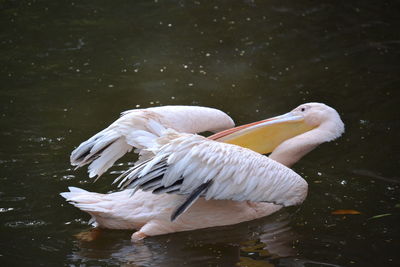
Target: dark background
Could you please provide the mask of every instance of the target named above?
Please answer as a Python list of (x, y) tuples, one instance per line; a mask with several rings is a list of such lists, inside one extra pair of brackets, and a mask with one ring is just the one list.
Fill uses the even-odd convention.
[[(166, 266), (233, 266), (236, 262), (241, 266), (334, 266), (396, 266), (400, 263), (399, 254), (399, 137), (400, 123), (399, 113), (400, 5), (398, 1), (162, 1), (47, 1), (0, 1), (0, 78), (0, 141), (0, 263), (5, 266)], [(73, 235), (90, 228), (86, 224), (90, 217), (65, 202), (58, 194), (71, 185), (102, 193), (116, 189), (109, 184), (118, 171), (127, 168), (126, 159), (94, 185), (84, 170), (73, 171), (69, 165), (69, 153), (77, 145), (115, 120), (120, 112), (131, 108), (175, 104), (212, 106), (228, 112), (239, 125), (284, 113), (302, 103), (312, 101), (323, 102), (337, 109), (346, 125), (346, 134), (336, 141), (322, 145), (293, 166), (310, 184), (309, 197), (299, 209), (290, 209), (271, 217), (244, 224), (150, 238), (140, 245), (130, 244), (130, 231), (107, 231), (94, 242), (79, 242)], [(282, 217), (286, 220), (283, 242), (293, 249), (289, 257), (273, 252), (272, 243), (262, 241)], [(355, 209), (361, 215), (331, 215), (336, 209)]]

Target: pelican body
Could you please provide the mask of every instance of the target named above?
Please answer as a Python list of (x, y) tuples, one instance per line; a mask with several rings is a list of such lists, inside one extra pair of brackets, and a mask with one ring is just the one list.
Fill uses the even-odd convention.
[[(129, 111), (122, 114), (120, 118), (108, 127), (83, 143), (71, 153), (71, 164), (80, 167), (89, 163), (89, 177), (100, 176), (117, 160), (134, 147), (139, 156), (138, 162), (115, 180), (123, 190), (118, 192), (107, 194), (92, 193), (82, 189), (70, 187), (70, 192), (60, 193), (69, 202), (92, 216), (91, 222), (98, 227), (114, 229), (133, 229), (138, 230), (131, 236), (134, 241), (150, 236), (217, 226), (234, 224), (267, 216), (285, 206), (300, 205), (307, 196), (307, 182), (289, 167), (318, 145), (338, 138), (344, 132), (344, 125), (338, 114), (333, 108), (321, 103), (308, 103), (299, 106), (290, 112), (280, 116), (233, 128), (233, 120), (226, 114), (213, 108), (186, 106), (169, 106)], [(212, 131), (217, 133), (207, 138), (194, 134), (205, 131)], [(271, 153), (269, 157), (261, 155)]]

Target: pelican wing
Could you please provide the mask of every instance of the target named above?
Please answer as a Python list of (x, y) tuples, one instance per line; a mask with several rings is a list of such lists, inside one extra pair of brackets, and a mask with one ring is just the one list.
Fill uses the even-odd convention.
[(152, 148), (153, 157), (132, 168), (118, 178), (121, 187), (139, 189), (156, 193), (171, 193), (187, 195), (187, 200), (172, 214), (172, 220), (187, 209), (198, 197), (203, 196), (207, 199), (226, 199), (241, 201), (269, 202), (285, 206), (300, 204), (305, 198), (307, 193), (307, 182), (293, 171), (277, 162), (251, 150), (234, 145), (213, 141), (197, 135), (185, 134), (178, 134), (170, 131), (166, 135), (158, 139), (158, 147)]
[(151, 147), (155, 139), (167, 128), (171, 128), (180, 132), (195, 133), (206, 131), (211, 131), (216, 132), (221, 130), (230, 128), (234, 126), (233, 120), (223, 112), (219, 110), (211, 108), (192, 106), (164, 106), (145, 109), (130, 110), (122, 113), (121, 117), (108, 127), (81, 144), (72, 152), (70, 159), (72, 165), (79, 167), (90, 164), (88, 168), (90, 177), (99, 176), (114, 164), (113, 163), (135, 147), (139, 153), (144, 148)]

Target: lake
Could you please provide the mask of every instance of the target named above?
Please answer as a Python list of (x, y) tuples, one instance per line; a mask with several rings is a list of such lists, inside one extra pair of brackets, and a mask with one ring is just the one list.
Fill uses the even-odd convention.
[[(143, 1), (0, 1), (1, 23), (0, 55), (1, 93), (0, 117), (1, 125), (0, 178), (0, 266), (334, 266), (398, 266), (400, 262), (400, 175), (399, 171), (400, 93), (400, 25), (398, 1), (256, 1), (252, 0), (232, 1)], [(70, 152), (79, 144), (111, 123), (125, 110), (165, 105), (198, 105), (218, 108), (228, 113), (238, 125), (282, 114), (305, 102), (322, 102), (336, 108), (346, 125), (346, 133), (339, 140), (321, 145), (292, 167), (309, 182), (309, 195), (301, 206), (285, 209), (269, 217), (236, 225), (151, 237), (137, 244), (130, 242), (131, 231), (107, 230), (92, 233), (97, 237), (92, 241), (83, 241), (75, 235), (92, 230), (87, 221), (91, 217), (66, 202), (59, 194), (71, 186), (104, 193), (117, 190), (110, 182), (135, 159), (134, 154), (124, 158), (95, 184), (88, 176), (85, 169), (74, 170), (69, 163)], [(361, 214), (332, 214), (338, 210), (354, 210)]]

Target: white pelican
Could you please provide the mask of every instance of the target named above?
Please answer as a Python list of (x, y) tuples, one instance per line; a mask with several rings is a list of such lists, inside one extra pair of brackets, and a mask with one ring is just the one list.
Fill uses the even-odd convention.
[[(138, 230), (132, 235), (133, 242), (149, 236), (216, 226), (234, 224), (266, 216), (285, 206), (297, 205), (303, 202), (307, 194), (307, 182), (286, 166), (290, 166), (318, 145), (338, 138), (344, 131), (344, 125), (336, 111), (327, 105), (319, 103), (308, 103), (299, 106), (290, 112), (277, 117), (233, 128), (233, 121), (229, 116), (219, 110), (203, 107), (181, 106), (168, 106), (127, 111), (116, 121), (108, 127), (80, 145), (71, 153), (71, 164), (80, 167), (89, 163), (89, 177), (100, 176), (119, 158), (134, 147), (140, 155), (139, 161), (122, 175), (116, 179), (125, 190), (108, 194), (93, 193), (70, 186), (70, 192), (60, 193), (69, 202), (92, 215), (91, 222), (97, 227), (116, 229), (134, 229)], [(228, 129), (206, 138), (192, 133), (207, 131), (217, 131), (222, 129)], [(271, 153), (269, 158), (261, 155)]]

